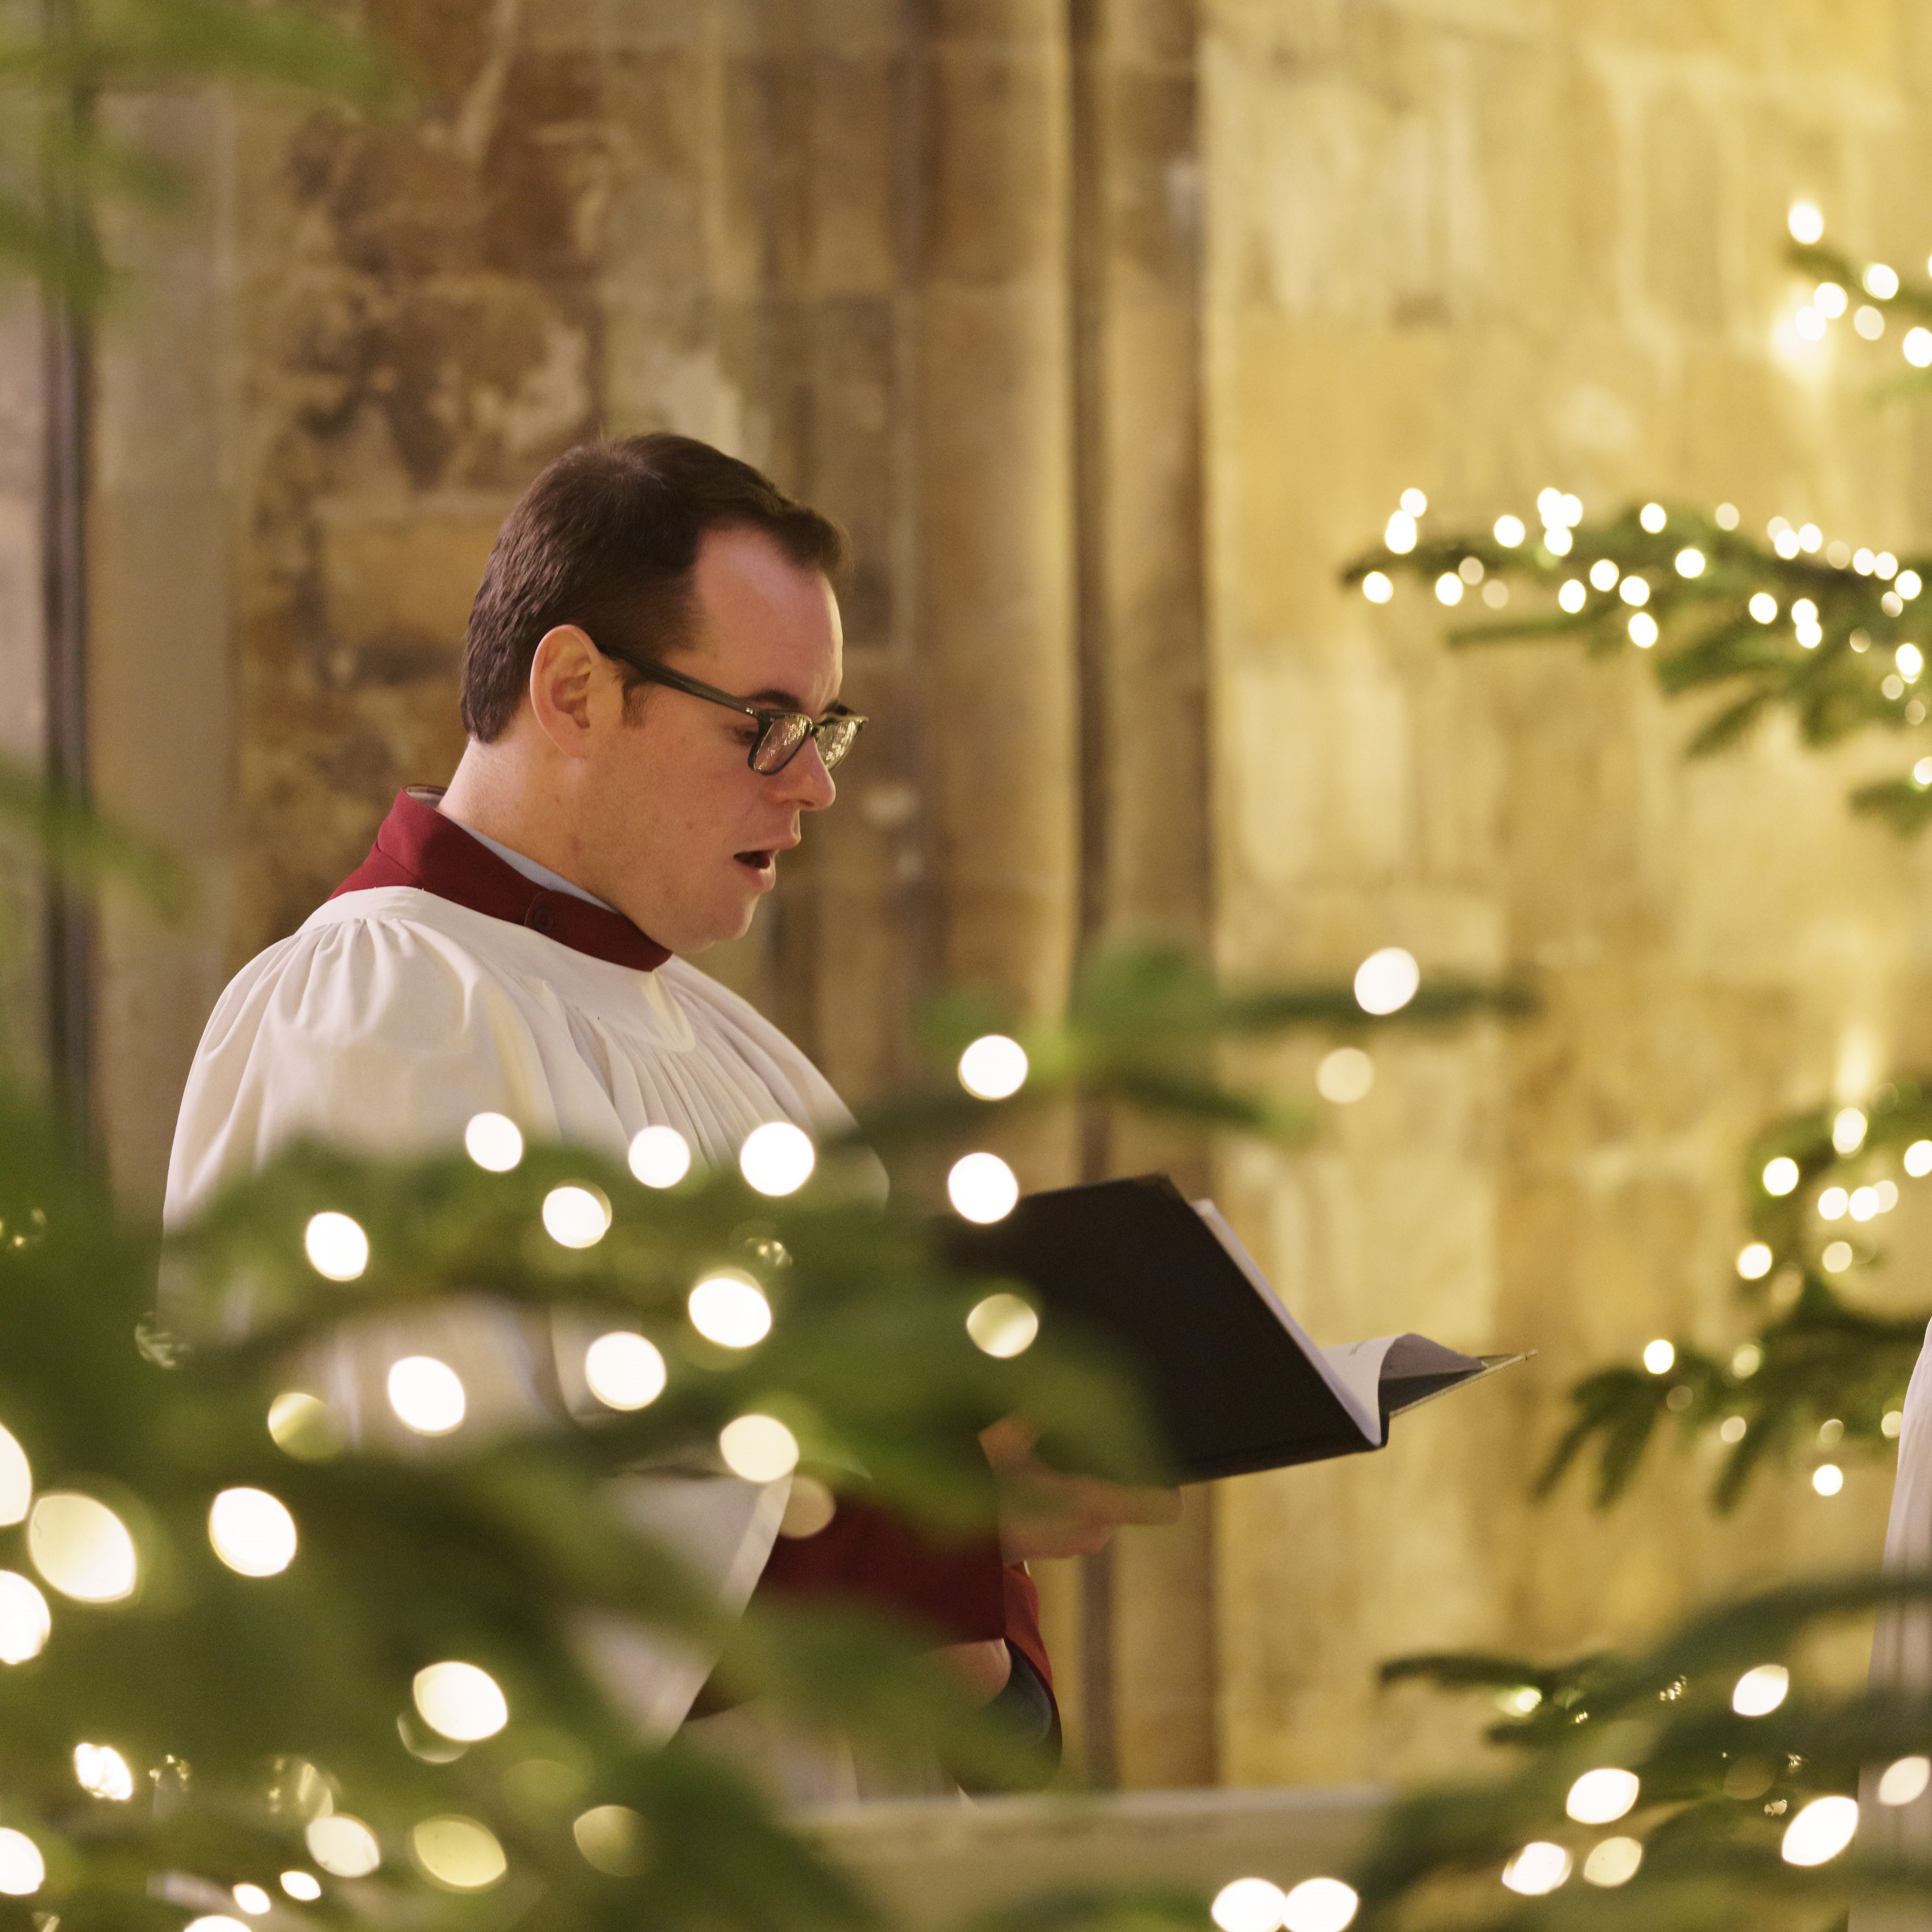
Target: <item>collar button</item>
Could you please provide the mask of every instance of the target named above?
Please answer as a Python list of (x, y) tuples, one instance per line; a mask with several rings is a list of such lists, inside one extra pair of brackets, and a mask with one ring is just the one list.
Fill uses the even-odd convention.
[(533, 906), (527, 914), (525, 923), (530, 928), (541, 933), (549, 933), (555, 923), (554, 913), (548, 904), (540, 903)]

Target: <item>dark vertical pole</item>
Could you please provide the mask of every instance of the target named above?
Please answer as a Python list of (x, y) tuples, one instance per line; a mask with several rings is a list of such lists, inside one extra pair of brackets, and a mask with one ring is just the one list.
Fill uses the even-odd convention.
[[(94, 246), (80, 188), (71, 177), (47, 182), (46, 199), (59, 264), (45, 308), (42, 538), (46, 710), (45, 780), (61, 800), (84, 805), (90, 793), (87, 690), (87, 531), (93, 385), (92, 332), (79, 299), (94, 263)], [(91, 1121), (92, 1044), (93, 920), (84, 890), (58, 863), (51, 870), (46, 894), (46, 1004), (50, 1077), (58, 1100), (76, 1132), (85, 1136)], [(93, 108), (87, 96), (76, 88), (56, 112), (66, 116), (59, 145), (70, 154), (83, 146)], [(74, 34), (73, 0), (46, 0), (44, 17), (50, 41)]]
[[(1079, 751), (1079, 940), (1083, 957), (1104, 934), (1110, 914), (1109, 861), (1112, 801), (1106, 529), (1108, 446), (1105, 365), (1107, 262), (1101, 0), (1070, 0), (1069, 22), (1071, 348)], [(1086, 1773), (1093, 1784), (1108, 1789), (1119, 1784), (1119, 1742), (1116, 1687), (1115, 1552), (1111, 1545), (1084, 1560), (1081, 1578), (1082, 1698)], [(1105, 1179), (1110, 1168), (1111, 1123), (1105, 1106), (1090, 1102), (1082, 1110), (1079, 1150), (1082, 1180)]]

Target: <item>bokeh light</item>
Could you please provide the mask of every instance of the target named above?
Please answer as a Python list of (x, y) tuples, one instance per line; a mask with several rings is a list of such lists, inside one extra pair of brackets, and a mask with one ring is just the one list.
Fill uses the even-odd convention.
[(0, 1526), (12, 1526), (24, 1520), (32, 1499), (32, 1480), (29, 1461), (16, 1438), (3, 1426), (0, 1426)]
[(1611, 1823), (1626, 1816), (1636, 1804), (1640, 1787), (1637, 1776), (1624, 1768), (1602, 1768), (1583, 1773), (1572, 1783), (1566, 1798), (1565, 1811), (1572, 1820), (1589, 1826)]
[(601, 1190), (584, 1184), (569, 1184), (554, 1187), (546, 1194), (542, 1205), (542, 1220), (548, 1234), (560, 1245), (573, 1250), (585, 1250), (600, 1242), (611, 1226), (611, 1205)]
[(1556, 1889), (1568, 1880), (1572, 1868), (1571, 1854), (1564, 1847), (1551, 1841), (1534, 1841), (1522, 1847), (1505, 1865), (1501, 1879), (1504, 1886), (1523, 1896), (1542, 1896)]
[[(324, 1870), (335, 1876), (348, 1879), (366, 1876), (380, 1868), (381, 1852), (376, 1835), (362, 1820), (346, 1813), (332, 1813), (311, 1820), (305, 1828), (304, 1840), (311, 1858)], [(284, 1874), (285, 1889), (290, 1875)]]
[(208, 1521), (209, 1539), (218, 1557), (229, 1568), (247, 1576), (264, 1577), (280, 1574), (292, 1562), (298, 1545), (296, 1526), (288, 1509), (272, 1494), (256, 1488), (235, 1486), (218, 1493), (211, 1507)]
[(1748, 1280), (1761, 1280), (1770, 1272), (1774, 1258), (1771, 1247), (1762, 1242), (1754, 1242), (1746, 1245), (1740, 1252), (1736, 1262), (1736, 1270), (1742, 1278)]
[(1333, 1877), (1317, 1876), (1295, 1885), (1286, 1894), (1282, 1915), (1284, 1932), (1343, 1932), (1353, 1922), (1359, 1907), (1359, 1897), (1353, 1888)]
[(1756, 1666), (1743, 1673), (1734, 1687), (1731, 1708), (1738, 1715), (1750, 1718), (1766, 1715), (1776, 1710), (1784, 1702), (1789, 1691), (1790, 1678), (1788, 1669), (1779, 1663)]
[(416, 1672), (412, 1684), (412, 1700), (423, 1720), (442, 1736), (463, 1743), (475, 1742), (496, 1734), (508, 1722), (508, 1708), (503, 1692), (489, 1673), (472, 1664), (454, 1660), (436, 1663)]
[(322, 1885), (312, 1874), (298, 1868), (284, 1871), (280, 1874), (278, 1881), (285, 1894), (302, 1902), (311, 1903), (320, 1898), (322, 1894)]
[(1385, 604), (1392, 600), (1394, 584), (1385, 572), (1374, 569), (1366, 573), (1362, 580), (1363, 593), (1368, 601), (1378, 604)]
[(517, 1124), (502, 1113), (484, 1111), (472, 1116), (465, 1127), (464, 1148), (474, 1163), (487, 1171), (498, 1173), (510, 1172), (520, 1163), (524, 1149), (524, 1137)]
[(701, 1280), (692, 1290), (686, 1303), (692, 1324), (704, 1337), (724, 1347), (742, 1349), (755, 1345), (770, 1333), (773, 1322), (770, 1306), (762, 1291), (746, 1276), (733, 1272), (718, 1272)]
[(35, 1658), (44, 1647), (51, 1630), (50, 1611), (44, 1596), (30, 1580), (14, 1572), (0, 1570), (0, 1664), (17, 1664)]
[(1779, 1156), (1769, 1161), (1762, 1170), (1762, 1180), (1765, 1191), (1773, 1196), (1784, 1197), (1794, 1191), (1802, 1175), (1797, 1162), (1788, 1156)]
[(663, 1391), (668, 1380), (667, 1366), (662, 1353), (645, 1336), (628, 1331), (614, 1331), (598, 1338), (586, 1349), (585, 1378), (592, 1394), (608, 1407), (620, 1411), (634, 1411), (648, 1406)]
[(1848, 1156), (1858, 1151), (1863, 1144), (1868, 1130), (1868, 1118), (1862, 1109), (1849, 1106), (1839, 1111), (1834, 1118), (1832, 1135), (1834, 1147), (1840, 1155)]
[(328, 1210), (311, 1216), (304, 1228), (304, 1246), (308, 1260), (317, 1272), (332, 1281), (347, 1282), (357, 1279), (365, 1271), (370, 1257), (370, 1245), (366, 1234), (358, 1223), (346, 1214)]
[(1834, 1795), (1815, 1799), (1800, 1810), (1786, 1828), (1780, 1846), (1780, 1856), (1786, 1862), (1801, 1867), (1820, 1866), (1836, 1856), (1849, 1845), (1857, 1830), (1860, 1816), (1856, 1801), (1849, 1796)]
[(1413, 956), (1400, 946), (1379, 949), (1362, 962), (1354, 977), (1354, 993), (1358, 1004), (1365, 1012), (1379, 1016), (1393, 1013), (1409, 1004), (1420, 986), (1420, 968)]
[(976, 1040), (963, 1051), (958, 1065), (958, 1077), (963, 1088), (974, 1096), (991, 1101), (1004, 1100), (1018, 1092), (1028, 1076), (1029, 1061), (1024, 1050), (1017, 1041), (1005, 1035), (990, 1034)]
[(645, 1820), (633, 1809), (617, 1804), (594, 1807), (580, 1815), (572, 1823), (572, 1835), (581, 1855), (595, 1870), (611, 1877), (634, 1876), (644, 1870), (649, 1859), (650, 1832)]
[(1221, 1932), (1279, 1932), (1285, 1921), (1286, 1895), (1270, 1881), (1255, 1876), (1235, 1880), (1222, 1887), (1212, 1901), (1210, 1914)]
[(430, 1436), (447, 1434), (460, 1426), (466, 1413), (466, 1396), (461, 1379), (448, 1365), (431, 1356), (412, 1356), (402, 1358), (392, 1365), (387, 1377), (387, 1394), (392, 1408), (404, 1425), (417, 1433)]
[(1020, 1191), (1018, 1180), (1009, 1165), (997, 1154), (980, 1150), (961, 1157), (950, 1169), (946, 1182), (948, 1197), (956, 1210), (965, 1220), (987, 1226), (1005, 1218), (1018, 1203)]
[(80, 1601), (103, 1604), (125, 1600), (134, 1594), (138, 1578), (138, 1560), (134, 1539), (115, 1512), (92, 1496), (76, 1492), (53, 1492), (42, 1495), (34, 1505), (28, 1521), (28, 1547), (35, 1567), (46, 1581), (62, 1593)]
[(1842, 1491), (1844, 1484), (1843, 1469), (1835, 1464), (1828, 1462), (1820, 1466), (1812, 1472), (1812, 1486), (1817, 1494), (1824, 1497), (1834, 1496)]
[(411, 1829), (409, 1844), (412, 1859), (425, 1876), (440, 1886), (454, 1892), (472, 1892), (487, 1890), (501, 1882), (507, 1870), (507, 1860), (500, 1842), (487, 1826), (472, 1818), (450, 1814), (422, 1820)]
[(1914, 1802), (1932, 1784), (1932, 1758), (1922, 1754), (1900, 1758), (1888, 1766), (1879, 1780), (1876, 1795), (1880, 1805), (1896, 1808)]
[(740, 1416), (724, 1426), (718, 1436), (719, 1451), (728, 1466), (743, 1480), (756, 1483), (772, 1482), (790, 1474), (800, 1460), (800, 1445), (790, 1430), (776, 1418), (755, 1414)]
[(1670, 1372), (1676, 1361), (1674, 1346), (1667, 1339), (1657, 1338), (1647, 1344), (1643, 1352), (1642, 1360), (1646, 1369), (1654, 1376), (1661, 1376)]
[(1349, 1105), (1364, 1099), (1372, 1088), (1375, 1075), (1372, 1059), (1364, 1050), (1352, 1046), (1334, 1048), (1318, 1063), (1316, 1074), (1316, 1088), (1319, 1096), (1336, 1105)]
[(73, 1754), (73, 1765), (77, 1783), (89, 1795), (111, 1802), (125, 1802), (133, 1798), (134, 1787), (133, 1774), (124, 1757), (112, 1747), (83, 1742), (76, 1745)]
[(1040, 1330), (1040, 1317), (1032, 1306), (1018, 1294), (1001, 1291), (985, 1298), (974, 1306), (966, 1316), (965, 1324), (969, 1337), (982, 1352), (996, 1358), (1009, 1359), (1020, 1354), (1032, 1345)]
[(251, 1916), (259, 1916), (268, 1912), (273, 1906), (273, 1898), (262, 1887), (244, 1881), (231, 1887), (231, 1894), (238, 1909)]
[(33, 1840), (22, 1832), (10, 1828), (0, 1828), (0, 1894), (14, 1897), (28, 1896), (37, 1892), (46, 1876), (44, 1857)]
[(299, 1460), (319, 1461), (333, 1456), (346, 1446), (346, 1432), (334, 1412), (321, 1399), (303, 1391), (284, 1391), (273, 1400), (268, 1414), (267, 1426), (272, 1438), (284, 1453)]
[(769, 1196), (780, 1197), (796, 1192), (809, 1178), (815, 1166), (816, 1152), (810, 1138), (800, 1128), (788, 1121), (768, 1122), (753, 1130), (742, 1143), (740, 1154), (740, 1168), (746, 1182), (756, 1190)]
[(1642, 1862), (1644, 1848), (1640, 1840), (1629, 1836), (1618, 1835), (1604, 1840), (1592, 1848), (1584, 1862), (1582, 1876), (1586, 1883), (1601, 1888), (1613, 1888), (1622, 1885), (1634, 1876)]
[(627, 1156), (631, 1172), (643, 1184), (661, 1190), (674, 1186), (689, 1173), (693, 1162), (690, 1147), (682, 1135), (673, 1127), (662, 1124), (644, 1126), (632, 1138)]

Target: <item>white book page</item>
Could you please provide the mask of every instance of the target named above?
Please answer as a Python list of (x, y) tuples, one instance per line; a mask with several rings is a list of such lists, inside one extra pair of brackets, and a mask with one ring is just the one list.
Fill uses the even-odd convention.
[[(1379, 1447), (1384, 1441), (1378, 1388), (1382, 1360), (1395, 1336), (1331, 1350), (1318, 1348), (1286, 1307), (1214, 1203), (1204, 1198), (1190, 1204), (1265, 1304), (1286, 1328), (1310, 1362), (1316, 1367), (1368, 1443)], [(1333, 1358), (1337, 1353), (1347, 1356), (1352, 1349), (1377, 1351), (1365, 1385), (1359, 1382), (1358, 1367), (1352, 1363), (1345, 1372)]]
[(1380, 1386), (1387, 1358), (1400, 1337), (1388, 1336), (1348, 1344), (1324, 1346), (1321, 1352), (1336, 1373), (1346, 1382), (1364, 1406), (1380, 1418)]

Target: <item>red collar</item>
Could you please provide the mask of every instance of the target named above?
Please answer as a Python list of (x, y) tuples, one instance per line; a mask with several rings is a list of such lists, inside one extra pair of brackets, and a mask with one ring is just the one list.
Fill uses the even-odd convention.
[(670, 955), (620, 913), (531, 882), (435, 807), (436, 792), (405, 790), (399, 793), (367, 858), (330, 896), (380, 886), (403, 886), (417, 888), (490, 916), (522, 925), (572, 950), (635, 970), (651, 970), (664, 962)]

